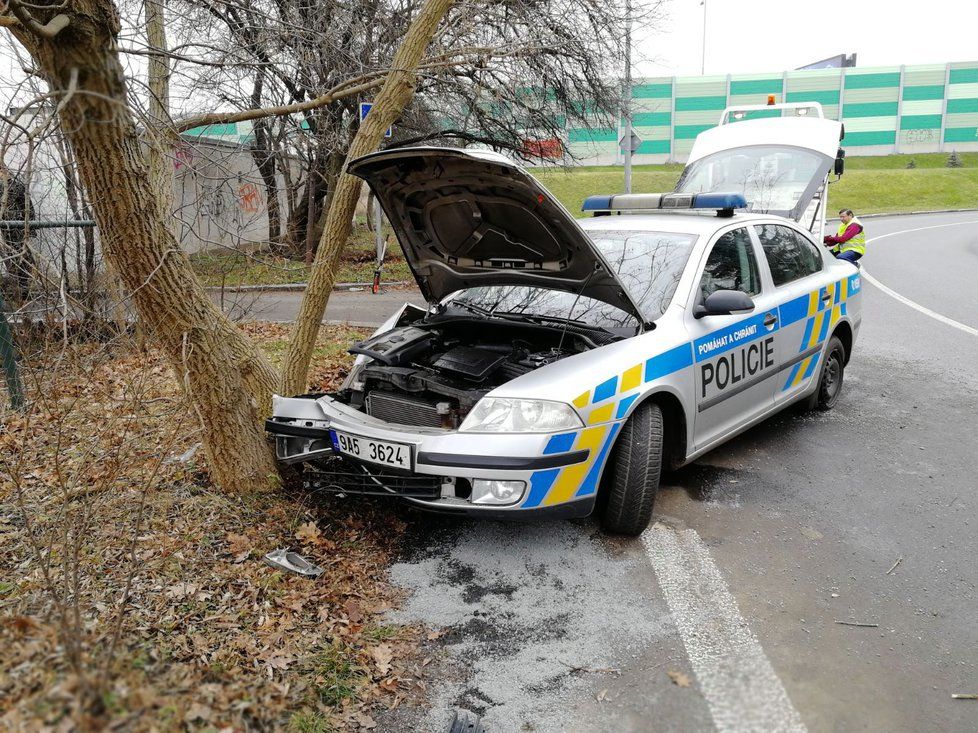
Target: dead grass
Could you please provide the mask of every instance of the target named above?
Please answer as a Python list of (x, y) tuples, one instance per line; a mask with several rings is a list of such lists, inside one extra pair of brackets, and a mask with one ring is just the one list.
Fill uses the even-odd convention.
[[(219, 250), (191, 255), (192, 266), (205, 286), (230, 287), (244, 285), (279, 285), (307, 282), (310, 270), (303, 261), (293, 259), (271, 252), (260, 251), (253, 253)], [(335, 282), (372, 283), (376, 262), (376, 248), (373, 234), (363, 221), (356, 221), (349, 242), (342, 255)], [(403, 281), (413, 282), (413, 277), (395, 237), (388, 236), (388, 248), (382, 270), (382, 278), (384, 282)]]
[[(121, 729), (126, 730), (370, 730), (374, 725), (371, 710), (397, 704), (418, 690), (413, 658), (418, 632), (384, 625), (380, 615), (393, 602), (383, 575), (403, 526), (391, 513), (353, 502), (325, 510), (300, 492), (242, 496), (219, 493), (211, 485), (186, 405), (160, 355), (119, 343), (39, 348), (31, 358), (46, 369), (32, 373), (33, 407), (27, 415), (3, 414), (0, 432), (0, 564), (6, 571), (0, 587), (0, 725), (15, 730)], [(358, 333), (322, 328), (314, 370), (321, 388), (335, 385), (349, 360), (343, 346)], [(285, 546), (299, 550), (328, 571), (313, 582), (275, 571), (260, 563), (266, 551)], [(288, 327), (256, 323), (247, 327), (274, 351)]]

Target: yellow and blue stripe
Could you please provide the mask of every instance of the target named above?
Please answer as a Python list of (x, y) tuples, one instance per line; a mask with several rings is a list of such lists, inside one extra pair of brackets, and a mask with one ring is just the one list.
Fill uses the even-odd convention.
[[(754, 321), (762, 322), (764, 314), (758, 314), (695, 342), (687, 342), (633, 365), (582, 393), (572, 400), (574, 406), (587, 414), (586, 428), (552, 436), (542, 453), (548, 455), (586, 450), (590, 453), (585, 461), (565, 467), (536, 471), (531, 476), (528, 496), (521, 508), (548, 506), (591, 495), (597, 491), (598, 481), (623, 420), (640, 394), (639, 389), (642, 385), (692, 366), (696, 360), (696, 344), (714, 339), (725, 332), (744, 328)], [(798, 297), (779, 307), (778, 329), (807, 318), (799, 353), (822, 344), (840, 318), (847, 314), (847, 299), (860, 292), (861, 284), (858, 274)], [(793, 366), (783, 390), (811, 378), (818, 363), (820, 352), (806, 358)], [(711, 358), (727, 349), (721, 348), (703, 354), (703, 358)], [(822, 298), (827, 292), (830, 296), (825, 303)]]

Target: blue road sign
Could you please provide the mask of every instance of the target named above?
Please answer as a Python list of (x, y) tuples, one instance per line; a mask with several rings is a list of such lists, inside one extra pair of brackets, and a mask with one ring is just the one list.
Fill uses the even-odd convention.
[[(370, 102), (359, 102), (359, 119), (361, 124), (374, 104)], [(383, 137), (388, 138), (392, 137), (392, 127), (388, 127)]]

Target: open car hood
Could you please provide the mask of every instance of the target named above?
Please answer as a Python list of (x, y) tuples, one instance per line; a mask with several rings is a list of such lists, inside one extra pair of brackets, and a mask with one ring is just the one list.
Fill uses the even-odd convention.
[(574, 292), (612, 305), (635, 316), (641, 323), (645, 320), (608, 262), (565, 208), (532, 176), (509, 159), (496, 153), (432, 147), (416, 147), (373, 153), (351, 162), (347, 171), (366, 180), (389, 218), (424, 297), (431, 303), (464, 288), (493, 285), (525, 285)]

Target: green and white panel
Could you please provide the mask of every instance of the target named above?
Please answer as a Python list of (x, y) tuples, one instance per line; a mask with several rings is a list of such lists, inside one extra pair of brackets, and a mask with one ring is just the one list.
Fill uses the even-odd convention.
[(675, 113), (673, 121), (673, 159), (686, 160), (696, 136), (704, 130), (717, 125), (723, 110), (727, 105), (727, 76), (711, 76), (707, 77), (678, 77), (675, 83)]
[[(853, 155), (889, 154), (897, 150), (904, 153), (978, 149), (978, 62), (909, 66), (901, 67), (826, 69), (725, 76), (691, 77), (659, 77), (634, 80), (632, 98), (633, 124), (642, 141), (635, 162), (653, 163), (685, 160), (698, 133), (716, 125), (724, 108), (731, 105), (763, 105), (771, 93), (781, 102), (820, 102), (826, 117), (843, 120), (847, 129), (843, 145)], [(586, 164), (621, 163), (617, 148), (618, 128), (592, 114), (586, 123), (569, 123), (568, 148)]]
[(899, 108), (900, 88), (900, 67), (882, 67), (862, 70), (845, 69), (845, 84), (842, 102), (841, 119), (845, 125), (846, 135), (842, 145), (855, 154), (886, 154), (894, 151), (896, 142), (897, 117)]
[(730, 81), (729, 100), (729, 106), (766, 104), (769, 95), (774, 94), (777, 101), (782, 101), (783, 79), (781, 75), (774, 76), (769, 74), (763, 75), (740, 75), (732, 77)]
[(824, 115), (828, 118), (838, 119), (840, 94), (841, 70), (836, 69), (794, 71), (787, 72), (785, 102), (817, 102), (822, 106)]
[(945, 149), (962, 150), (978, 150), (978, 63), (951, 63), (948, 75), (947, 100), (944, 133)]

